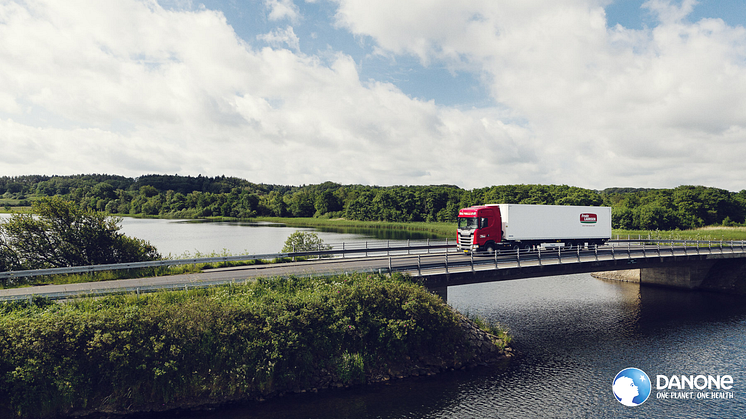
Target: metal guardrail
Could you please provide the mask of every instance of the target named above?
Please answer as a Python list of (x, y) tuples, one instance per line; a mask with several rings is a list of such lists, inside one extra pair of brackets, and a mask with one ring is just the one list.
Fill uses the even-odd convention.
[[(135, 267), (167, 265), (222, 262), (252, 259), (272, 259), (277, 257), (340, 255), (368, 255), (371, 262), (368, 267), (352, 268), (361, 272), (404, 272), (419, 276), (521, 268), (532, 266), (572, 264), (616, 260), (627, 260), (633, 263), (637, 259), (645, 259), (727, 254), (731, 254), (746, 258), (746, 242), (658, 240), (622, 240), (610, 242), (606, 245), (585, 247), (498, 251), (490, 254), (454, 252), (455, 244), (425, 242), (425, 245), (393, 246), (382, 247), (370, 246), (366, 243), (338, 245), (336, 249), (308, 252), (200, 258), (118, 264), (120, 270)], [(30, 293), (5, 295), (0, 300), (11, 300), (28, 299), (38, 294), (51, 299), (60, 299), (120, 293), (143, 293), (161, 290), (177, 290), (200, 288), (223, 284), (240, 283), (252, 279), (227, 279), (223, 278), (174, 283), (141, 283), (127, 285), (126, 280), (117, 281), (117, 287), (100, 287), (95, 283), (89, 283), (91, 288), (41, 293), (39, 289), (29, 288)], [(325, 268), (311, 273), (298, 271), (298, 275), (324, 276), (350, 272), (350, 267), (344, 268), (333, 262)], [(41, 275), (48, 275), (50, 271), (69, 269), (80, 269), (111, 270), (113, 265), (101, 265), (90, 267), (64, 268), (31, 271)], [(343, 258), (339, 257), (330, 260), (345, 264)], [(14, 275), (21, 272), (8, 272)]]
[[(52, 268), (44, 269), (0, 272), (0, 280), (48, 275), (86, 273), (105, 271), (173, 266), (199, 264), (234, 262), (256, 260), (271, 260), (285, 258), (338, 256), (342, 258), (355, 255), (367, 257), (372, 256), (385, 256), (409, 254), (436, 251), (442, 251), (447, 252), (456, 248), (455, 241), (451, 242), (447, 239), (443, 240), (427, 240), (415, 241), (407, 240), (405, 245), (403, 241), (386, 241), (384, 246), (382, 241), (366, 242), (368, 241), (323, 244), (326, 250), (248, 255), (208, 257), (203, 258), (169, 259), (152, 261), (115, 264)], [(659, 249), (661, 244), (667, 244), (698, 248), (705, 247), (711, 250), (714, 244), (718, 248), (739, 246), (746, 249), (746, 241), (721, 241), (652, 239), (641, 237), (637, 239), (610, 240), (606, 246), (612, 248), (612, 253), (625, 242), (629, 248), (633, 243), (656, 243)], [(540, 260), (542, 250), (538, 249), (538, 255)]]
[[(172, 259), (114, 264), (78, 266), (29, 270), (0, 272), (0, 280), (29, 277), (64, 274), (87, 273), (118, 270), (201, 264), (261, 260), (270, 260), (286, 258), (307, 257), (316, 256), (320, 257), (341, 255), (344, 259), (345, 255), (363, 255), (367, 257), (373, 255), (411, 254), (417, 252), (429, 252), (433, 250), (441, 250), (446, 251), (455, 248), (455, 241), (450, 244), (448, 240), (431, 241), (430, 239), (421, 241), (406, 241), (406, 245), (399, 241), (387, 241), (385, 247), (381, 241), (373, 242), (355, 242), (324, 244), (318, 246), (326, 250), (249, 255), (208, 257), (202, 258)], [(397, 246), (397, 242), (403, 245)]]
[[(520, 250), (497, 251), (491, 254), (485, 253), (469, 253), (469, 259), (455, 258), (446, 253), (442, 261), (422, 261), (421, 255), (393, 259), (389, 258), (388, 272), (408, 272), (422, 277), (424, 273), (430, 274), (485, 270), (490, 270), (559, 264), (582, 263), (615, 260), (624, 260), (649, 259), (711, 255), (731, 254), (746, 258), (746, 241), (699, 241), (677, 240), (644, 240), (626, 240), (610, 241), (607, 245), (601, 246), (596, 245), (585, 247), (543, 249), (539, 247), (529, 250)], [(417, 257), (416, 263), (406, 261)]]

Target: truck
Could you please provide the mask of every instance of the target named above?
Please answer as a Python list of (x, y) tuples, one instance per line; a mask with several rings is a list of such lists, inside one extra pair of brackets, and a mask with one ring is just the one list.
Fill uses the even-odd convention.
[(493, 252), (500, 249), (529, 249), (536, 246), (549, 247), (564, 247), (602, 245), (611, 238), (611, 207), (511, 204), (489, 204), (463, 208), (458, 213), (457, 245), (460, 252)]

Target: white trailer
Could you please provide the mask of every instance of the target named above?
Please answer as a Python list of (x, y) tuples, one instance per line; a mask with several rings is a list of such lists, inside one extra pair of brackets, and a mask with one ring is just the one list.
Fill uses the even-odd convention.
[(461, 209), (459, 213), (459, 221), (458, 238), (459, 248), (467, 251), (486, 250), (509, 247), (528, 247), (537, 245), (550, 246), (562, 246), (592, 244), (602, 244), (611, 238), (611, 207), (508, 204), (489, 204)]
[(502, 220), (502, 228), (505, 240), (518, 242), (527, 241), (557, 241), (568, 240), (573, 241), (578, 239), (593, 240), (609, 240), (611, 236), (611, 207), (571, 206), (530, 205), (514, 204), (498, 204)]

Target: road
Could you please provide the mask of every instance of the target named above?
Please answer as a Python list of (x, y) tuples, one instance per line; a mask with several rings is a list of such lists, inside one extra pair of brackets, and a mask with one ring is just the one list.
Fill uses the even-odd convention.
[[(569, 250), (547, 250), (516, 253), (511, 251), (493, 255), (469, 255), (454, 252), (383, 256), (332, 258), (294, 262), (211, 269), (201, 273), (60, 285), (48, 285), (0, 290), (0, 300), (26, 299), (32, 296), (42, 296), (50, 298), (67, 298), (73, 296), (102, 294), (116, 292), (146, 292), (159, 289), (186, 289), (234, 282), (238, 283), (262, 277), (321, 275), (350, 272), (386, 272), (393, 271), (406, 272), (416, 276), (439, 274), (450, 272), (507, 268), (545, 264), (588, 262), (606, 259), (627, 259), (692, 254), (696, 249), (680, 246), (664, 248), (655, 245), (641, 246), (637, 244), (626, 246), (604, 246), (597, 249)], [(710, 252), (717, 249), (704, 249)]]

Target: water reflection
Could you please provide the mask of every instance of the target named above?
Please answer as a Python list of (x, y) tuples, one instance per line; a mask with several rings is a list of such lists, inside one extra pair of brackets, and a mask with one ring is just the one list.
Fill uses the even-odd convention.
[[(405, 240), (409, 239), (413, 240), (436, 239), (442, 239), (442, 237), (434, 233), (414, 231), (367, 228), (328, 227), (316, 227), (315, 229), (322, 232), (328, 232), (363, 236), (386, 240)], [(454, 237), (455, 235), (455, 228), (454, 230)]]

